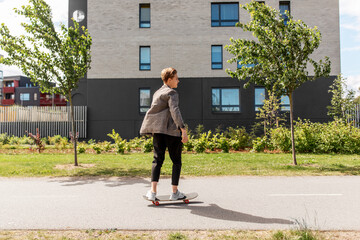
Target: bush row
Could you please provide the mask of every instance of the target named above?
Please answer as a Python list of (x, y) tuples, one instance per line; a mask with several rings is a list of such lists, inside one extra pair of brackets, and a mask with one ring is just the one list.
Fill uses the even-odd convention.
[[(212, 131), (204, 132), (204, 128), (200, 125), (196, 129), (195, 135), (189, 131), (189, 141), (184, 144), (184, 150), (200, 153), (207, 151), (216, 151), (229, 152), (230, 150), (253, 149), (253, 151), (260, 152), (265, 150), (287, 152), (291, 152), (291, 136), (290, 129), (283, 126), (276, 128), (270, 130), (268, 136), (258, 137), (251, 136), (244, 128), (235, 128), (229, 127), (225, 131), (213, 133)], [(360, 153), (360, 129), (354, 127), (338, 119), (327, 123), (315, 123), (305, 120), (297, 120), (294, 127), (295, 135), (296, 151), (300, 153)], [(139, 137), (129, 140), (122, 139), (120, 135), (113, 130), (108, 136), (114, 141), (97, 142), (91, 138), (88, 142), (78, 142), (78, 152), (83, 153), (90, 149), (94, 150), (96, 153), (109, 152), (113, 152), (122, 153), (134, 151), (151, 152), (153, 149), (152, 138), (146, 137)], [(21, 145), (30, 145), (35, 144), (33, 140), (27, 136), (21, 137), (8, 136), (7, 134), (0, 134), (0, 148), (10, 148), (14, 149)], [(56, 149), (71, 149), (72, 145), (67, 138), (58, 135), (56, 136), (42, 138), (42, 142), (49, 146), (53, 145)]]
[[(303, 153), (343, 153), (348, 154), (360, 153), (360, 129), (352, 126), (351, 124), (343, 122), (342, 120), (336, 119), (334, 121), (326, 123), (315, 123), (305, 120), (298, 120), (295, 124), (294, 128), (295, 142), (295, 146), (296, 152)], [(284, 127), (280, 127), (271, 130), (269, 136), (259, 137), (253, 141), (253, 150), (259, 152), (265, 149), (285, 152), (291, 152), (291, 134), (290, 129)]]

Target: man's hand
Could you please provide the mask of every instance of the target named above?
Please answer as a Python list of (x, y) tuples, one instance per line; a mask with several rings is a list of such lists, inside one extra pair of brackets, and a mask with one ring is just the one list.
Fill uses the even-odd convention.
[(182, 136), (182, 143), (184, 143), (188, 142), (188, 137), (187, 132), (185, 128), (181, 128)]

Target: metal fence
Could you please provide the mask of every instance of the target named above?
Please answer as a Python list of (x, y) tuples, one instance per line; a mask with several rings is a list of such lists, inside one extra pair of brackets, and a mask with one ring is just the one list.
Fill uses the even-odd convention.
[[(26, 107), (14, 106), (0, 106), (0, 134), (5, 133), (9, 135), (20, 136), (26, 135), (25, 130), (36, 135), (36, 129), (38, 128), (41, 137), (59, 135), (69, 138), (72, 130), (70, 107), (68, 106), (56, 106), (52, 107), (44, 106), (30, 106)], [(74, 106), (74, 114), (76, 130), (79, 134), (79, 138), (87, 138), (87, 106)]]
[(360, 104), (356, 105), (355, 105), (354, 109), (352, 111), (348, 111), (347, 114), (348, 118), (347, 116), (347, 121), (350, 123), (354, 126), (360, 128)]

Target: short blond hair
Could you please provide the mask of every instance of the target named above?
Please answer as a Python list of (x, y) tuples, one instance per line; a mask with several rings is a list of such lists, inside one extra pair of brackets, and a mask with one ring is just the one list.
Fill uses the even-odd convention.
[(177, 73), (177, 70), (171, 67), (170, 67), (163, 69), (161, 72), (161, 78), (164, 83), (168, 83), (167, 82), (169, 78), (173, 78)]

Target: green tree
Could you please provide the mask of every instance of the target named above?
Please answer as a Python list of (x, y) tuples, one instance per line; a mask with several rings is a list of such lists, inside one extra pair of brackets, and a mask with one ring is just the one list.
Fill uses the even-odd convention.
[(355, 91), (347, 89), (346, 80), (342, 75), (339, 75), (334, 81), (332, 85), (330, 87), (329, 91), (332, 95), (331, 101), (331, 105), (327, 107), (328, 109), (328, 114), (329, 116), (335, 118), (333, 119), (338, 118), (344, 121), (345, 121), (349, 118), (352, 117), (351, 114), (354, 109), (356, 103), (355, 100)]
[[(288, 95), (290, 102), (290, 124), (291, 128), (293, 163), (297, 165), (295, 150), (293, 118), (293, 94), (296, 89), (305, 82), (324, 76), (328, 76), (330, 72), (330, 62), (328, 57), (317, 62), (310, 58), (310, 55), (319, 47), (321, 39), (321, 35), (317, 27), (311, 28), (306, 25), (302, 20), (295, 21), (287, 11), (286, 13), (288, 20), (285, 24), (283, 17), (280, 12), (266, 5), (253, 1), (241, 7), (250, 13), (251, 20), (246, 24), (240, 22), (236, 24), (244, 31), (252, 32), (254, 39), (230, 39), (232, 44), (225, 47), (234, 57), (227, 61), (230, 63), (239, 62), (239, 64), (248, 67), (241, 67), (233, 71), (227, 69), (226, 72), (232, 77), (237, 78), (241, 81), (247, 81), (244, 85), (245, 89), (252, 83), (263, 86), (268, 90), (272, 90), (277, 96)], [(313, 65), (314, 76), (310, 79), (308, 71), (308, 64)]]
[(72, 131), (74, 150), (75, 166), (78, 166), (76, 147), (77, 143), (74, 116), (74, 107), (72, 101), (72, 91), (77, 88), (79, 79), (83, 78), (90, 66), (91, 58), (90, 53), (90, 49), (92, 41), (87, 29), (83, 27), (80, 28), (78, 23), (73, 20), (74, 27), (67, 28), (61, 23), (61, 30), (57, 32), (53, 23), (51, 9), (47, 3), (43, 0), (29, 0), (29, 5), (23, 6), (19, 9), (15, 9), (15, 13), (24, 16), (29, 20), (21, 24), (27, 34), (18, 36), (11, 35), (7, 26), (1, 23), (0, 32), (0, 46), (8, 55), (8, 57), (0, 59), (0, 63), (7, 65), (15, 65), (19, 67), (23, 73), (30, 77), (32, 81), (39, 86), (41, 92), (52, 93), (64, 95), (70, 106), (70, 110), (72, 125)]
[(256, 119), (258, 119), (262, 122), (259, 123), (262, 124), (264, 129), (264, 135), (267, 135), (267, 130), (272, 128), (279, 127), (280, 123), (284, 121), (285, 121), (284, 116), (284, 114), (281, 114), (280, 109), (281, 111), (281, 103), (280, 99), (276, 96), (274, 92), (268, 91), (268, 98), (264, 100), (264, 104), (260, 109), (259, 107), (259, 112), (256, 113)]

